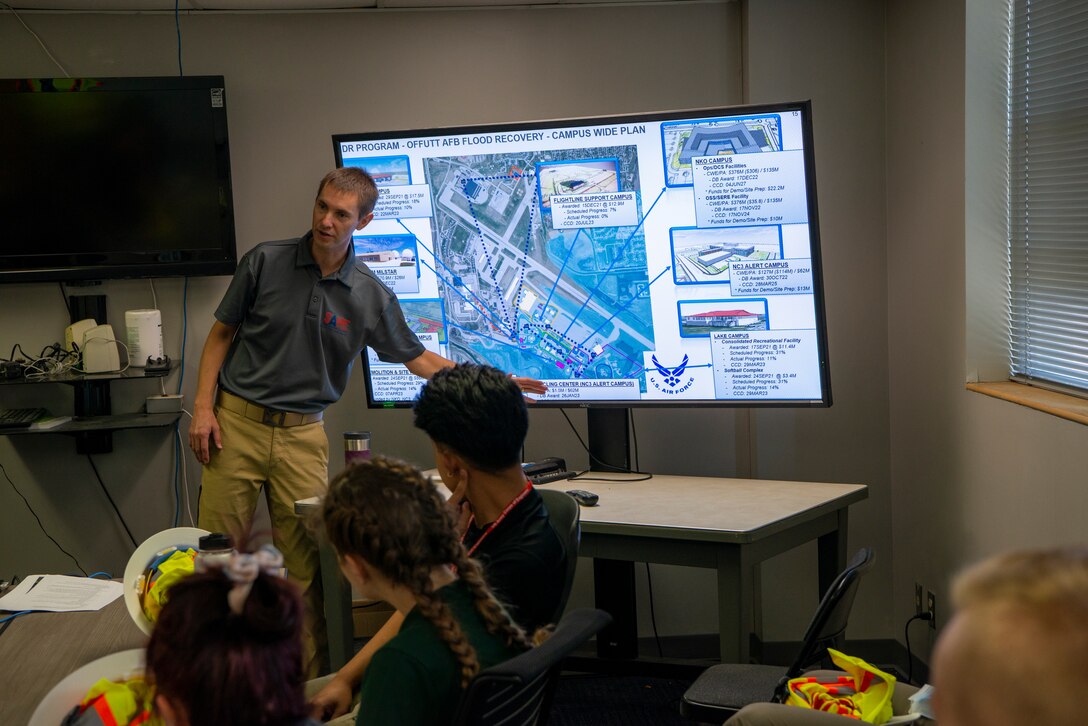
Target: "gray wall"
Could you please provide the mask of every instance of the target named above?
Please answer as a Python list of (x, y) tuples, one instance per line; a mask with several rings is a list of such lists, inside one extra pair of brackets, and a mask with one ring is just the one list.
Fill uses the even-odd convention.
[[(187, 72), (227, 75), (240, 246), (304, 231), (315, 181), (332, 163), (329, 134), (341, 132), (812, 98), (835, 406), (814, 411), (636, 410), (643, 469), (684, 474), (731, 474), (749, 467), (761, 478), (862, 482), (871, 485), (870, 499), (852, 508), (850, 545), (874, 545), (880, 565), (862, 588), (851, 630), (852, 637), (902, 637), (900, 626), (911, 613), (914, 580), (934, 589), (943, 623), (948, 578), (962, 564), (1005, 548), (1083, 540), (1088, 462), (1084, 427), (964, 390), (966, 349), (964, 0), (760, 0), (742, 4), (266, 15), (208, 15), (183, 19)], [(90, 567), (122, 568), (128, 547), (86, 464), (66, 438), (0, 441), (0, 461), (54, 533)], [(167, 15), (26, 15), (28, 22), (75, 74), (171, 74), (176, 72), (172, 18)], [(139, 537), (168, 525), (173, 511), (169, 434), (165, 432), (117, 433), (115, 453), (95, 460)], [(798, 638), (816, 595), (812, 547), (769, 562), (763, 576), (766, 635), (773, 639)], [(0, 287), (0, 344), (38, 348), (58, 338), (66, 321), (56, 285)], [(714, 591), (710, 572), (654, 567), (654, 589), (659, 628), (664, 635), (713, 630)], [(0, 574), (69, 570), (6, 482), (0, 482)], [(357, 375), (346, 397), (329, 412), (330, 437), (350, 428), (374, 429), (376, 448), (426, 464), (429, 451), (404, 412), (368, 412)], [(0, 76), (54, 75), (56, 71), (17, 22), (0, 14)], [(226, 280), (197, 278), (190, 283), (188, 360), (184, 389), (191, 395), (196, 357)], [(527, 456), (559, 453), (584, 466), (585, 457), (557, 411), (535, 411)], [(170, 355), (180, 354), (180, 281), (157, 282)], [(112, 319), (151, 302), (147, 282), (108, 282)], [(31, 405), (47, 388), (46, 405), (63, 410), (70, 392), (59, 386), (3, 389), (1, 405)], [(118, 410), (134, 409), (152, 384), (113, 386)], [(563, 45), (544, 62), (533, 50), (543, 37)], [(579, 62), (580, 50), (601, 48), (590, 65)], [(574, 597), (589, 600), (584, 577)], [(683, 457), (694, 445), (709, 456)]]
[[(240, 253), (261, 241), (306, 231), (316, 182), (333, 163), (330, 135), (334, 133), (724, 105), (740, 102), (740, 5), (713, 2), (676, 5), (436, 11), (258, 14), (205, 14), (181, 19), (186, 73), (226, 75)], [(0, 438), (0, 460), (50, 532), (88, 568), (121, 571), (131, 549), (87, 463), (67, 437)], [(174, 22), (171, 14), (22, 14), (72, 75), (171, 75), (177, 73)], [(116, 432), (114, 452), (94, 459), (138, 540), (171, 524), (174, 512), (172, 431)], [(693, 474), (734, 474), (732, 410), (637, 412), (643, 468)], [(57, 285), (0, 286), (0, 344), (35, 351), (62, 337), (67, 320)], [(72, 572), (75, 568), (42, 534), (21, 500), (6, 482), (0, 482), (0, 577), (43, 571)], [(331, 409), (326, 426), (333, 442), (347, 429), (373, 429), (376, 448), (429, 466), (430, 449), (405, 412), (367, 411), (358, 371), (342, 401)], [(58, 76), (56, 68), (13, 16), (0, 13), (0, 77)], [(198, 278), (190, 281), (184, 391), (191, 402), (197, 360), (226, 278)], [(585, 456), (557, 410), (534, 412), (527, 457), (564, 454), (577, 466), (586, 466)], [(697, 603), (660, 607), (662, 632), (707, 632), (714, 629), (714, 588), (705, 577), (694, 586)], [(70, 388), (54, 385), (5, 387), (0, 406), (41, 405), (70, 413)], [(156, 283), (169, 356), (181, 355), (181, 281), (161, 280)], [(126, 309), (152, 305), (148, 282), (107, 282), (89, 292), (108, 294), (110, 320), (119, 324)], [(113, 384), (115, 411), (137, 410), (145, 396), (158, 391), (152, 382)], [(683, 441), (713, 454), (683, 462), (672, 455), (684, 427)], [(660, 594), (677, 589), (676, 574), (665, 567), (656, 583)], [(198, 469), (189, 458), (190, 489), (195, 497)], [(57, 224), (68, 224), (59, 199)], [(570, 413), (577, 425), (584, 428), (584, 413)], [(166, 385), (176, 390), (178, 373)]]
[[(1083, 543), (1088, 523), (1088, 430), (1082, 425), (965, 390), (965, 378), (978, 366), (966, 364), (968, 336), (998, 335), (975, 317), (969, 327), (967, 282), (976, 270), (967, 271), (965, 248), (986, 220), (968, 218), (965, 199), (987, 180), (965, 167), (964, 154), (978, 128), (968, 125), (964, 99), (986, 94), (987, 89), (965, 89), (965, 74), (977, 79), (992, 75), (965, 55), (965, 38), (978, 30), (967, 26), (967, 7), (985, 15), (994, 14), (996, 2), (903, 1), (889, 4), (887, 44), (888, 68), (888, 237), (888, 313), (890, 329), (891, 473), (893, 485), (894, 587), (894, 622), (902, 622), (912, 613), (913, 583), (918, 580), (936, 592), (940, 622), (948, 621), (948, 578), (967, 563), (1010, 548)], [(924, 626), (919, 626), (913, 646), (924, 640)], [(975, 258), (971, 266), (994, 264)]]
[[(821, 236), (834, 405), (826, 410), (757, 412), (757, 473), (760, 478), (868, 483), (870, 499), (851, 508), (850, 547), (873, 546), (878, 564), (859, 591), (850, 637), (891, 637), (888, 607), (891, 577), (890, 485), (888, 471), (887, 325), (885, 284), (883, 4), (860, 0), (812, 3), (804, 0), (763, 0), (748, 4), (746, 73), (749, 101), (758, 102), (798, 98), (812, 98)], [(772, 561), (763, 570), (768, 637), (800, 639), (818, 595), (811, 572), (816, 546), (811, 545)], [(797, 602), (808, 606), (798, 615)]]

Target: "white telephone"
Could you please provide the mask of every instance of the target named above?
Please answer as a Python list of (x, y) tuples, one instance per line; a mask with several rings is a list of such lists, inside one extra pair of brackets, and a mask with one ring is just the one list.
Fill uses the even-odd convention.
[(121, 367), (118, 345), (112, 326), (107, 324), (95, 326), (84, 333), (82, 350), (83, 356), (83, 372), (88, 373), (95, 373), (119, 371)]

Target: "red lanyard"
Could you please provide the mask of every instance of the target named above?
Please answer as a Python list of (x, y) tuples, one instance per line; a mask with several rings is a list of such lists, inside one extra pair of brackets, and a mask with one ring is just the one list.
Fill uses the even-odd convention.
[[(509, 502), (500, 514), (487, 528), (476, 541), (468, 550), (467, 555), (471, 557), (485, 539), (506, 517), (518, 504), (526, 498), (532, 489), (532, 485), (530, 481), (526, 480), (526, 485), (519, 495)], [(473, 515), (469, 522), (470, 528), (475, 521), (475, 516)], [(461, 537), (462, 544), (467, 534), (467, 530)]]

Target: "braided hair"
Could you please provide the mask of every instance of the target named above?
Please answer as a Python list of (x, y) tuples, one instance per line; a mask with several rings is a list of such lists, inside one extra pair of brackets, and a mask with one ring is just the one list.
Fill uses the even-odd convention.
[(462, 688), (480, 671), (477, 654), (447, 605), (436, 593), (431, 582), (433, 568), (447, 565), (455, 567), (458, 575), (471, 591), (475, 606), (490, 633), (502, 639), (507, 646), (530, 647), (531, 643), (523, 630), (514, 623), (485, 581), (480, 565), (467, 555), (456, 532), (452, 514), (433, 485), (414, 467), (393, 459), (379, 456), (348, 467), (333, 479), (323, 503), (322, 516), (329, 541), (341, 556), (355, 554), (396, 585), (406, 587), (415, 596), (421, 614), (430, 621), (454, 654), (460, 666)]

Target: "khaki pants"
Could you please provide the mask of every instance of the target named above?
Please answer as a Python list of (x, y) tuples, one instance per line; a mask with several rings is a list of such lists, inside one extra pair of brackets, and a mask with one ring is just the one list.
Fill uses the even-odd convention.
[(327, 487), (329, 445), (322, 422), (290, 427), (272, 427), (218, 407), (215, 414), (219, 423), (223, 448), (217, 451), (213, 445), (210, 463), (203, 468), (197, 526), (210, 531), (232, 533), (249, 531), (260, 493), (263, 487), (272, 525), (274, 544), (283, 554), (289, 578), (301, 589), (307, 612), (304, 650), (310, 676), (327, 671), (327, 640), (317, 547), (305, 523), (294, 511), (295, 500), (324, 495)]

